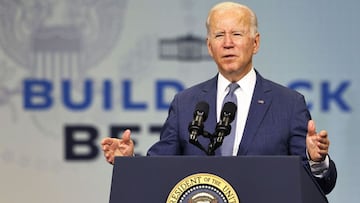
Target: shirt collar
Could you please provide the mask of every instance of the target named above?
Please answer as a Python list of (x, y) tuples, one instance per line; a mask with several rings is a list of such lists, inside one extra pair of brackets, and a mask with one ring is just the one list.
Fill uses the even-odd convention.
[[(253, 67), (241, 80), (237, 81), (237, 85), (238, 83), (242, 91), (246, 92), (244, 93), (250, 93), (248, 94), (252, 95), (255, 85), (256, 81), (256, 73), (254, 69)], [(222, 92), (228, 91), (227, 90), (228, 85), (232, 82), (228, 81), (219, 71), (218, 78), (218, 90)]]

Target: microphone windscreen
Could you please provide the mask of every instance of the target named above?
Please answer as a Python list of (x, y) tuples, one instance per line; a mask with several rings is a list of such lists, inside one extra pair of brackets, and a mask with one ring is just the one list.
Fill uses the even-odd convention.
[(236, 111), (237, 111), (237, 105), (232, 102), (228, 102), (224, 104), (221, 114), (221, 116), (222, 118), (225, 114), (229, 116), (230, 122), (232, 122), (234, 120)]
[(207, 118), (209, 110), (209, 104), (206, 102), (203, 101), (199, 102), (196, 106), (194, 114), (194, 117), (198, 115), (197, 114), (198, 112), (202, 112), (203, 114), (203, 120), (205, 121)]

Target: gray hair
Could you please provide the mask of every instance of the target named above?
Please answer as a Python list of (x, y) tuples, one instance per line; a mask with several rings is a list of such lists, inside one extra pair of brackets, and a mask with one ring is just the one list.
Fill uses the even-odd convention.
[(217, 4), (213, 7), (211, 9), (208, 14), (207, 18), (206, 23), (207, 34), (209, 35), (210, 31), (210, 20), (212, 13), (218, 10), (225, 9), (225, 10), (228, 9), (232, 8), (245, 9), (250, 12), (250, 31), (252, 36), (254, 37), (258, 32), (258, 24), (256, 14), (248, 7), (244, 5), (238, 3), (230, 2), (223, 2), (218, 4)]

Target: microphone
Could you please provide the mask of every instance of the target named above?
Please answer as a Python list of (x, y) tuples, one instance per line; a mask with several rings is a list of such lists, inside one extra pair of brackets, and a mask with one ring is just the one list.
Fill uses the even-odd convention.
[(199, 143), (197, 138), (199, 134), (200, 135), (202, 135), (204, 133), (203, 128), (204, 127), (203, 124), (206, 120), (208, 116), (209, 108), (209, 104), (203, 101), (202, 101), (197, 104), (194, 112), (194, 116), (193, 121), (192, 120), (189, 124), (188, 130), (190, 134), (190, 138), (189, 139), (190, 143), (191, 143), (197, 146), (201, 149), (206, 151), (203, 146)]
[(215, 137), (215, 142), (211, 147), (213, 151), (219, 147), (223, 142), (224, 137), (230, 134), (231, 128), (231, 123), (234, 119), (236, 114), (237, 108), (236, 104), (235, 104), (232, 102), (228, 102), (226, 103), (225, 103), (221, 112), (221, 115), (220, 120), (217, 124), (214, 137)]

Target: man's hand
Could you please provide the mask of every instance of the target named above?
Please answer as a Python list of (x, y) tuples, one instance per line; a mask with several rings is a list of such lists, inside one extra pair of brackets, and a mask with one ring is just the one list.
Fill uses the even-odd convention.
[(110, 164), (114, 164), (114, 160), (115, 156), (133, 156), (134, 152), (134, 144), (130, 137), (131, 133), (132, 132), (128, 129), (129, 130), (125, 130), (123, 134), (121, 139), (107, 137), (103, 139), (101, 143), (103, 152), (106, 159)]
[(313, 120), (309, 120), (308, 125), (308, 132), (306, 138), (306, 145), (310, 160), (317, 162), (324, 161), (328, 153), (330, 142), (328, 136), (327, 131), (323, 130), (318, 133), (316, 131), (315, 123)]

